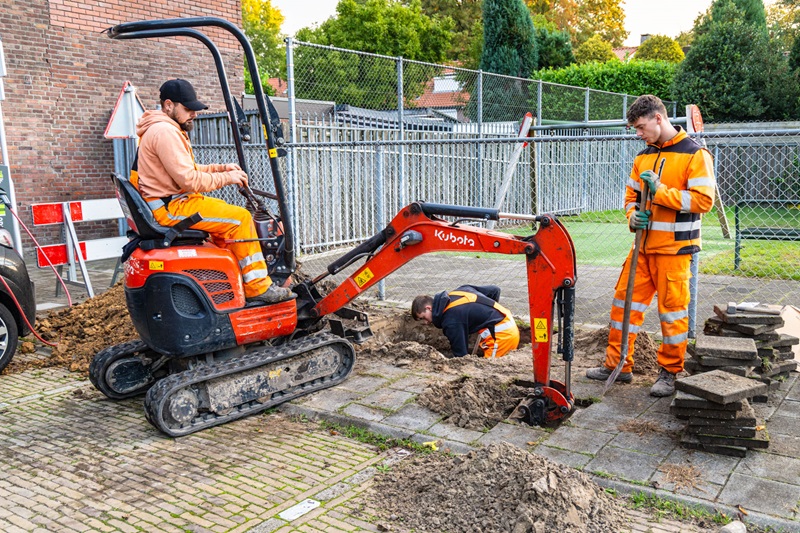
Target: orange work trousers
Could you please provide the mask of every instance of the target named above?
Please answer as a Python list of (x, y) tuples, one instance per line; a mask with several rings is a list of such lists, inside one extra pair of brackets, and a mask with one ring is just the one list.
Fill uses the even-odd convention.
[(509, 312), (496, 303), (495, 308), (499, 308), (507, 316), (494, 326), (495, 334), (493, 338), (488, 328), (484, 328), (478, 332), (479, 338), (478, 343), (484, 354), (485, 358), (501, 357), (518, 347), (520, 336), (518, 328), (515, 321)]
[(250, 298), (264, 293), (272, 284), (259, 242), (225, 242), (225, 241), (258, 239), (251, 213), (244, 208), (232, 205), (219, 199), (194, 193), (186, 196), (173, 199), (166, 208), (159, 199), (148, 199), (157, 223), (166, 226), (171, 226), (198, 212), (203, 220), (193, 225), (192, 229), (206, 231), (216, 245), (230, 250), (238, 260), (244, 284), (245, 296)]
[[(688, 339), (688, 306), (690, 299), (690, 269), (691, 255), (673, 255), (645, 254), (640, 251), (635, 274), (630, 319), (628, 353), (622, 372), (631, 372), (634, 365), (634, 347), (636, 338), (644, 319), (644, 313), (652, 301), (654, 295), (658, 293), (658, 309), (663, 338), (657, 354), (658, 365), (672, 373), (677, 373), (683, 370), (684, 360)], [(632, 255), (632, 250), (626, 260), (616, 286), (611, 312), (611, 325), (605, 363), (606, 368), (614, 369), (618, 363), (621, 355), (622, 327), (626, 292)]]

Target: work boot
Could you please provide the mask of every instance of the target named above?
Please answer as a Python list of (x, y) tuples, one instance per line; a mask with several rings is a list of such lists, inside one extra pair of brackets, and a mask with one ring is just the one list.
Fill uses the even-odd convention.
[(651, 388), (650, 395), (656, 397), (664, 397), (671, 396), (675, 391), (675, 386), (676, 374), (671, 373), (665, 369), (661, 367), (657, 380)]
[[(588, 378), (601, 381), (606, 381), (610, 376), (614, 369), (609, 369), (604, 366), (599, 367), (588, 369), (585, 374)], [(615, 381), (626, 383), (632, 382), (633, 377), (632, 372), (620, 372)]]
[(263, 303), (272, 304), (295, 299), (297, 295), (287, 288), (281, 287), (273, 283), (264, 293), (247, 299), (247, 302), (252, 303)]

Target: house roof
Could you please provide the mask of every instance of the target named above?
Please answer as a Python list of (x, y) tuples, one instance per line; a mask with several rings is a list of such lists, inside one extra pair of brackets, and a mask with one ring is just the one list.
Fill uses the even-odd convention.
[(632, 58), (638, 49), (638, 46), (634, 47), (623, 47), (611, 49), (621, 61), (626, 61)]
[(461, 90), (461, 83), (455, 79), (455, 75), (447, 72), (444, 75), (427, 81), (423, 93), (415, 100), (415, 104), (419, 107), (424, 108), (461, 108), (465, 106), (469, 100), (470, 96), (468, 92)]

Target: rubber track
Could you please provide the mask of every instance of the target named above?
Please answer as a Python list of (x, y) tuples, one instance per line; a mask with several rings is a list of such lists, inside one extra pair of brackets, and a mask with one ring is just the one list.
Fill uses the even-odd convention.
[[(205, 365), (169, 376), (161, 380), (149, 389), (144, 403), (146, 419), (165, 434), (174, 437), (182, 436), (253, 414), (304, 395), (336, 385), (345, 380), (352, 370), (355, 360), (355, 352), (351, 344), (342, 338), (326, 332), (305, 337), (278, 347), (268, 347), (257, 350), (231, 360)], [(160, 414), (166, 406), (171, 395), (191, 385), (231, 375), (285, 360), (332, 344), (338, 344), (344, 349), (342, 365), (336, 373), (294, 387), (287, 391), (274, 392), (270, 401), (263, 403), (254, 400), (235, 407), (229, 414), (221, 415), (211, 412), (201, 412), (191, 423), (178, 427), (169, 426)]]
[(149, 387), (149, 383), (143, 387), (127, 393), (116, 393), (107, 382), (105, 374), (110, 364), (116, 360), (131, 356), (138, 352), (145, 352), (150, 350), (145, 343), (139, 339), (131, 341), (126, 342), (103, 349), (94, 356), (90, 364), (89, 371), (89, 378), (91, 383), (100, 391), (110, 399), (118, 400), (132, 397), (143, 393)]

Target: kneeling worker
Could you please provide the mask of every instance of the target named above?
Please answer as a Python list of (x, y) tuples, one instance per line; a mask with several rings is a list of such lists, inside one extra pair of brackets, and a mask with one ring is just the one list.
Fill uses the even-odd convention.
[(414, 320), (423, 320), (441, 329), (450, 342), (454, 357), (462, 357), (469, 354), (468, 345), (469, 335), (478, 332), (479, 338), (473, 354), (480, 345), (485, 357), (500, 357), (517, 348), (519, 341), (519, 330), (509, 310), (499, 304), (500, 288), (496, 286), (479, 286), (463, 285), (453, 291), (437, 293), (434, 297), (426, 295), (417, 296), (412, 303), (411, 313)]

